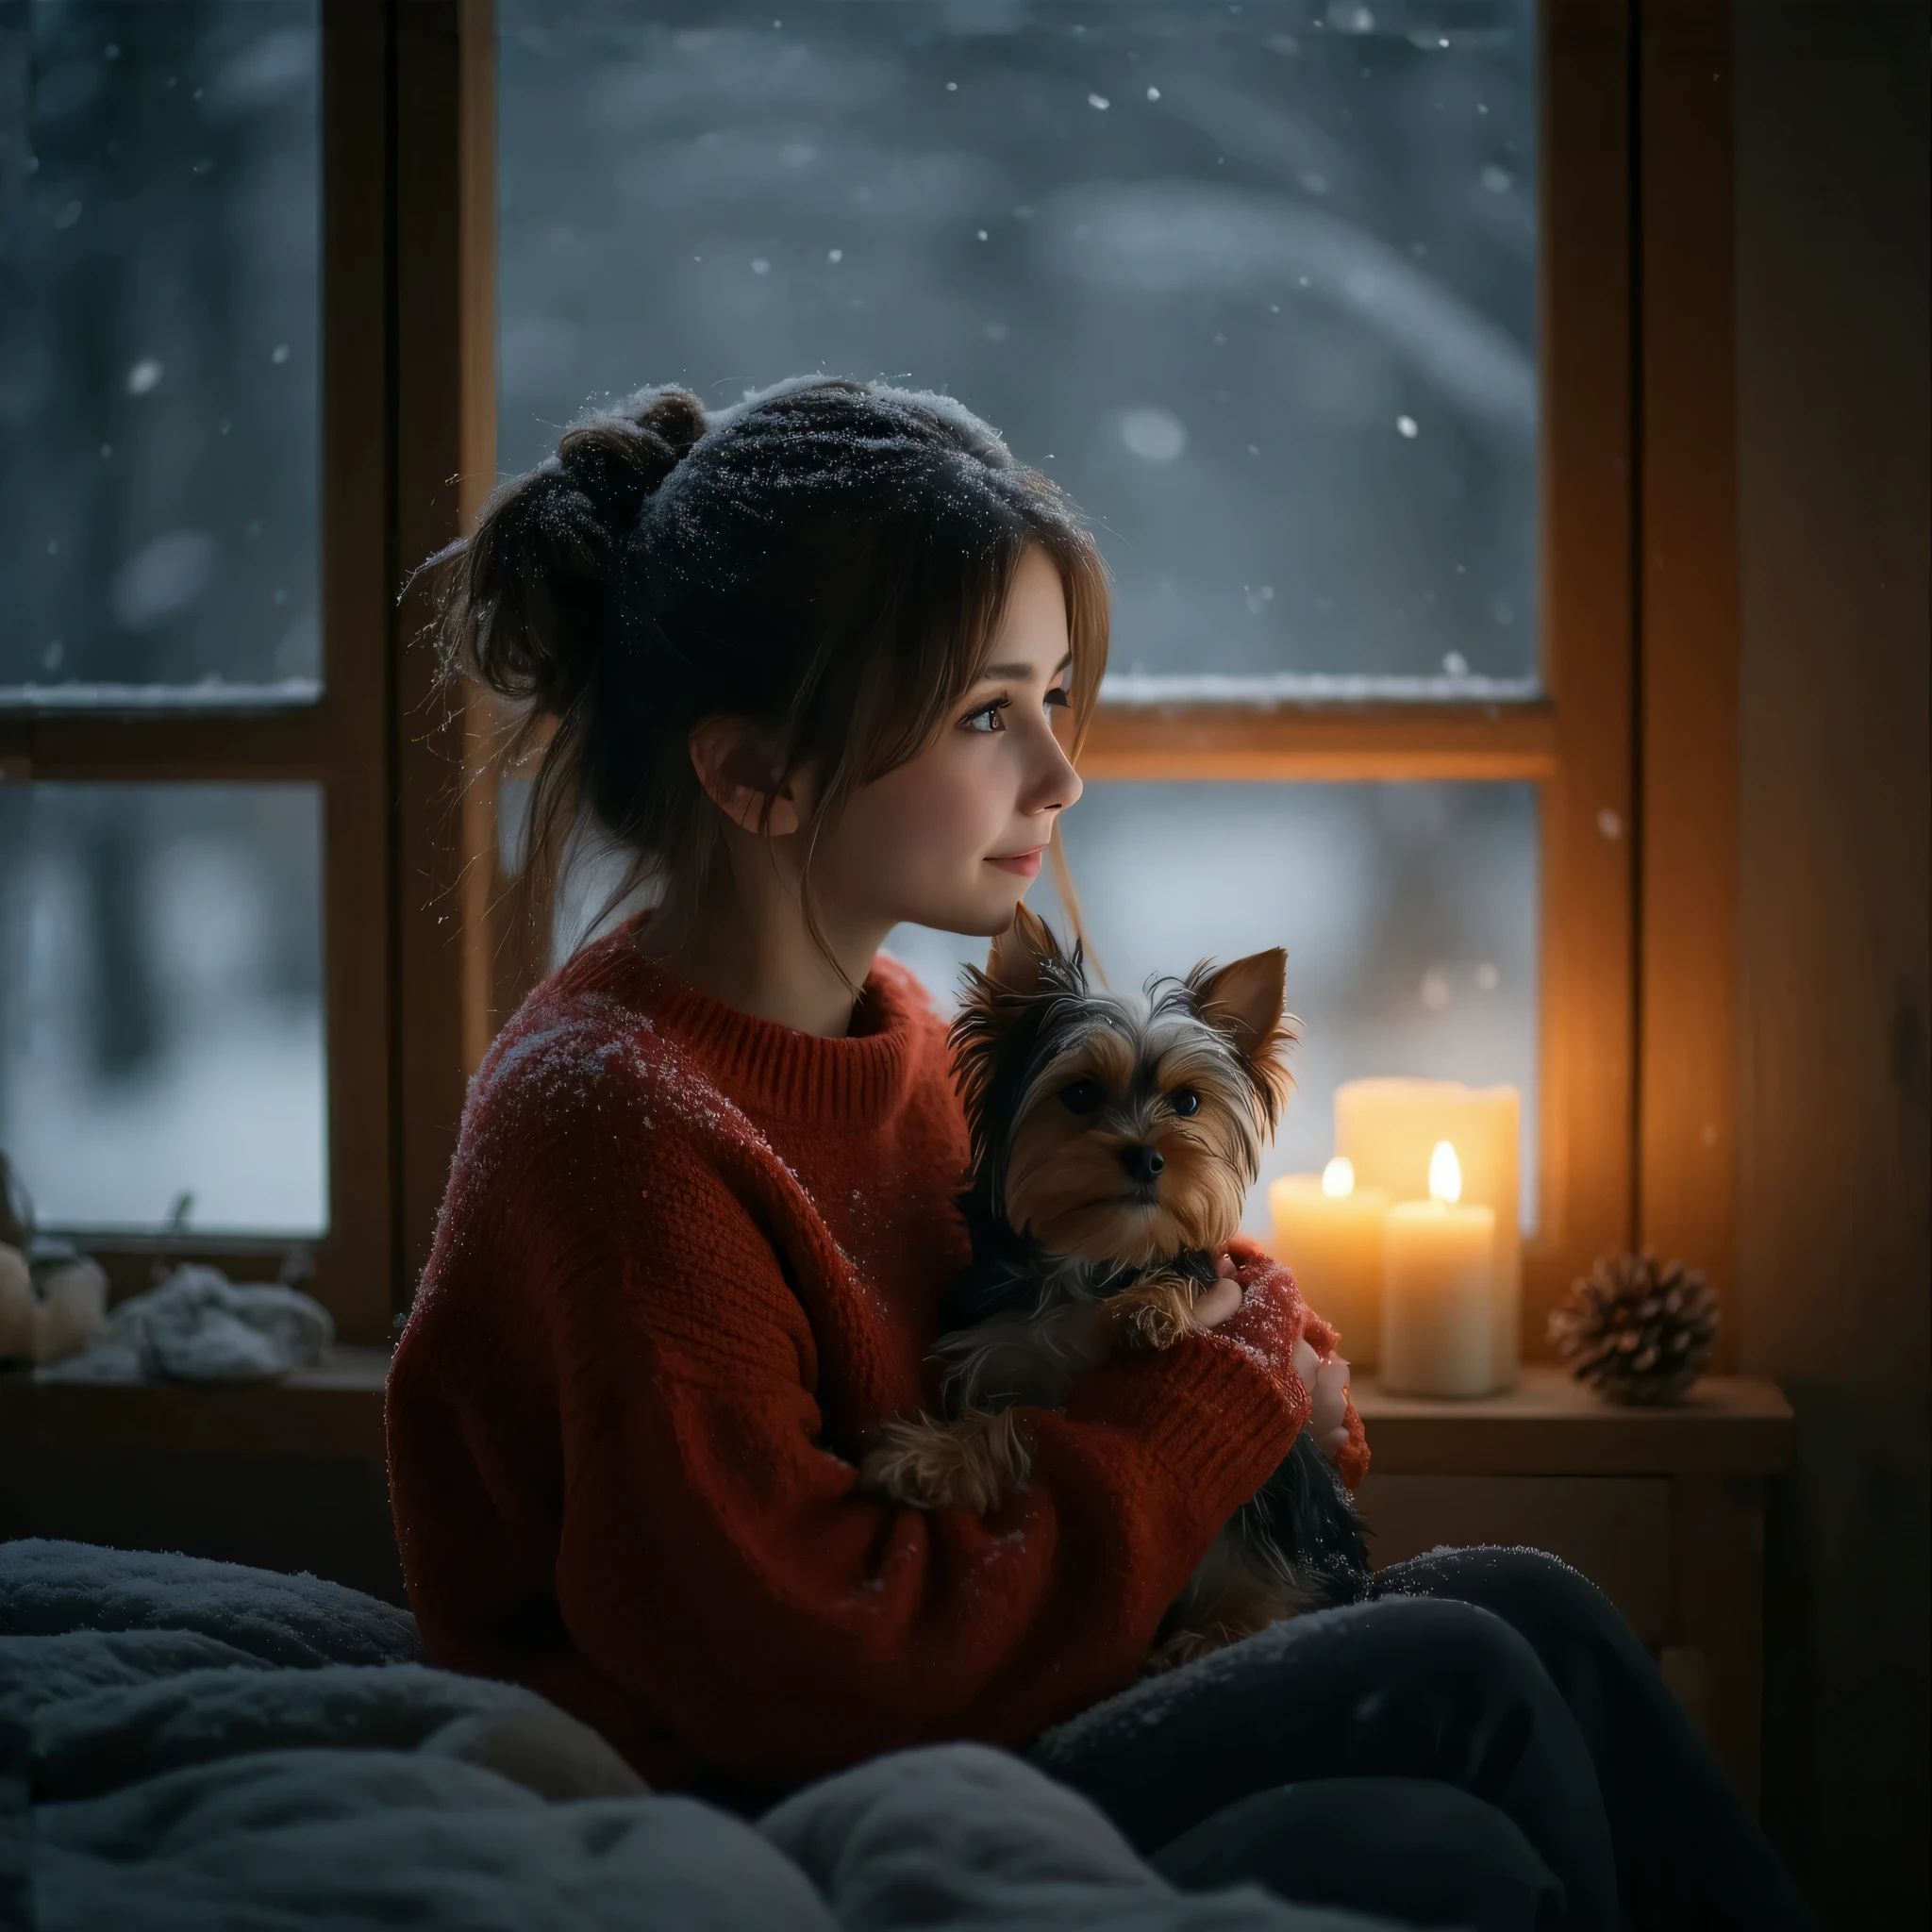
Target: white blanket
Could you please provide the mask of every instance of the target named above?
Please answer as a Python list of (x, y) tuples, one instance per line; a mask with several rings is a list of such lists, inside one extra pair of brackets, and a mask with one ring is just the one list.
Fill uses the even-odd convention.
[[(475, 1932), (655, 1927), (705, 1932), (891, 1932), (917, 1927), (1059, 1932), (1101, 1926), (1153, 1932), (1358, 1932), (1372, 1921), (1278, 1903), (1254, 1887), (1183, 1896), (1142, 1863), (1094, 1807), (1008, 1754), (968, 1744), (886, 1757), (803, 1790), (753, 1824), (696, 1800), (651, 1793), (598, 1735), (525, 1690), (425, 1668), (408, 1613), (336, 1585), (190, 1558), (26, 1540), (0, 1547), (0, 1786), (31, 1797), (23, 1896), (0, 1898), (0, 1920), (61, 1932), (409, 1925)], [(18, 1887), (19, 1860), (0, 1857), (0, 1895)]]

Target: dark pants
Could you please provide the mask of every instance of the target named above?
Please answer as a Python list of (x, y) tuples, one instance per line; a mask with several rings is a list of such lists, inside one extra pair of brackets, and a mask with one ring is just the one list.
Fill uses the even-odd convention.
[(1814, 1924), (1752, 1817), (1618, 1612), (1577, 1573), (1533, 1550), (1441, 1551), (1380, 1572), (1370, 1603), (1300, 1617), (1125, 1691), (1036, 1739), (1026, 1754), (1041, 1769), (1091, 1797), (1142, 1853), (1181, 1885), (1205, 1888), (1253, 1878), (1296, 1902), (1351, 1907), (1417, 1923), (1615, 1932), (1622, 1911), (1641, 1929), (1808, 1927)]

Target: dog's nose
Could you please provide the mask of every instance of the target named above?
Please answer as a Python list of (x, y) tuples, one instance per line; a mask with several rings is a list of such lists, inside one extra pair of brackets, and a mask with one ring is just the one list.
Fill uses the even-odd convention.
[(1165, 1168), (1164, 1157), (1154, 1147), (1141, 1142), (1124, 1147), (1120, 1153), (1121, 1161), (1130, 1178), (1138, 1185), (1147, 1185), (1154, 1181)]

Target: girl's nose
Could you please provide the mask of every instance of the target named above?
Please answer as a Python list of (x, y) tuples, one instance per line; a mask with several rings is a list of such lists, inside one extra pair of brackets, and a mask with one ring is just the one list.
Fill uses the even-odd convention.
[(1076, 802), (1084, 790), (1083, 782), (1056, 736), (1049, 730), (1045, 732), (1037, 770), (1031, 774), (1024, 808), (1034, 812), (1062, 809)]

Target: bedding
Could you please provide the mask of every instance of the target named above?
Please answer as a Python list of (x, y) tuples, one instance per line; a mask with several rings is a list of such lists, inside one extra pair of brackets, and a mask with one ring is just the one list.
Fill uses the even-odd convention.
[(693, 1799), (652, 1792), (596, 1733), (525, 1689), (426, 1667), (408, 1613), (332, 1583), (188, 1557), (29, 1539), (0, 1545), (0, 1924), (64, 1932), (128, 1932), (133, 1928), (345, 1928), (384, 1923), (477, 1932), (652, 1927), (695, 1932), (899, 1932), (899, 1928), (1019, 1928), (1019, 1932), (1359, 1932), (1369, 1920), (1285, 1904), (1252, 1887), (1182, 1895), (1139, 1859), (1096, 1808), (1008, 1754), (977, 1745), (942, 1745), (884, 1757), (799, 1790), (754, 1824)]

